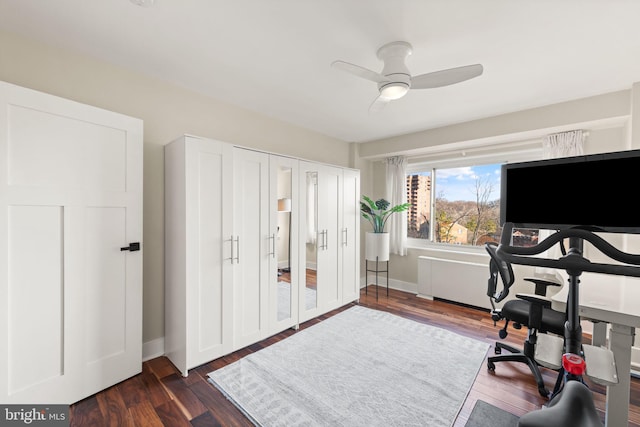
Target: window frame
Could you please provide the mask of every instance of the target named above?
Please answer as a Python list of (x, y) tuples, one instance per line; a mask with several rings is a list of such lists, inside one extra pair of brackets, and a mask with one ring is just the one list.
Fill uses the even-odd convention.
[(529, 141), (504, 145), (487, 147), (473, 152), (462, 151), (458, 149), (425, 156), (409, 158), (404, 176), (428, 172), (431, 177), (432, 189), (430, 196), (431, 214), (429, 239), (412, 238), (407, 236), (407, 248), (451, 251), (459, 253), (469, 252), (474, 253), (485, 251), (482, 246), (463, 245), (439, 242), (434, 241), (434, 234), (435, 224), (434, 220), (435, 210), (435, 201), (437, 190), (437, 183), (435, 179), (435, 171), (439, 169), (480, 166), (491, 164), (498, 164), (513, 163), (543, 159), (542, 143), (538, 140), (533, 142)]

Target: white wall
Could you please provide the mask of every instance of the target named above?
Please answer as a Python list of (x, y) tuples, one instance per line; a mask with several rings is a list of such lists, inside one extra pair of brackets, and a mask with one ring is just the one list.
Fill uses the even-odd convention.
[(360, 145), (359, 154), (364, 159), (378, 159), (394, 155), (416, 155), (429, 152), (435, 149), (480, 146), (488, 144), (531, 140), (547, 134), (566, 130), (599, 127), (608, 127), (615, 123), (628, 120), (631, 112), (631, 90), (625, 90), (558, 104), (462, 123), (386, 139), (368, 142)]
[(164, 196), (163, 145), (185, 133), (222, 140), (249, 147), (349, 167), (348, 160), (355, 157), (349, 144), (199, 95), (176, 86), (98, 61), (90, 57), (54, 48), (0, 31), (0, 80), (136, 117), (144, 120), (144, 288), (143, 335), (145, 343), (161, 339), (164, 335), (164, 225), (163, 212)]

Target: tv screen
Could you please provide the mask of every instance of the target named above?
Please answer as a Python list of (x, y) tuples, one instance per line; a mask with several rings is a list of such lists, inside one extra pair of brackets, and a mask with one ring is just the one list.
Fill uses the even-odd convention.
[(637, 205), (640, 193), (636, 185), (640, 184), (640, 150), (631, 150), (618, 152), (509, 164), (502, 165), (501, 175), (501, 223), (510, 222), (517, 228), (561, 229), (571, 227), (579, 227), (596, 231), (640, 234), (640, 209)]

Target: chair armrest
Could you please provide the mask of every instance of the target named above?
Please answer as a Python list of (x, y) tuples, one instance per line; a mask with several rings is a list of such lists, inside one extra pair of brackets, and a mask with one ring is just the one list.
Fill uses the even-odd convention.
[(533, 304), (541, 306), (547, 308), (551, 308), (552, 300), (548, 297), (535, 294), (525, 294), (519, 293), (515, 295), (518, 298), (529, 302)]
[(537, 277), (524, 277), (523, 280), (531, 282), (535, 284), (535, 294), (545, 296), (547, 292), (547, 288), (550, 286), (558, 286), (559, 288), (563, 284), (556, 281), (548, 280), (543, 278)]
[(551, 308), (551, 299), (544, 296), (533, 294), (516, 294), (516, 297), (523, 300), (529, 302), (528, 325), (529, 329), (533, 328), (537, 330), (541, 328), (542, 324), (542, 320), (544, 308)]

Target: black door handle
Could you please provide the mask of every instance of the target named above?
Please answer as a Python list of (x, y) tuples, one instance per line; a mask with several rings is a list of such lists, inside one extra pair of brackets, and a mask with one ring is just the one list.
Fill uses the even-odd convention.
[(130, 251), (132, 252), (141, 250), (140, 249), (140, 243), (138, 242), (133, 242), (135, 243), (130, 243), (129, 246), (120, 248), (121, 251)]

